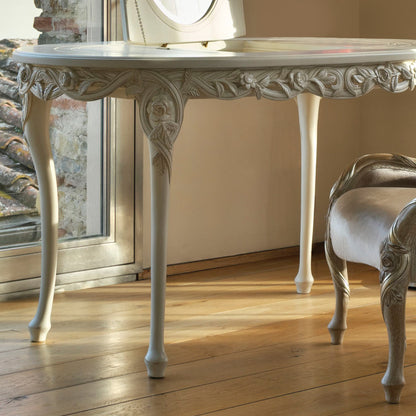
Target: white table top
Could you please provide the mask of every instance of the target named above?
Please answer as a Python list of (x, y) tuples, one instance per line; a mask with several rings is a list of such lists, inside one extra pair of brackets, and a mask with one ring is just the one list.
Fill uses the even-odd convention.
[(234, 67), (245, 68), (310, 65), (331, 65), (375, 63), (416, 60), (416, 40), (364, 39), (318, 38), (245, 38), (217, 42), (221, 50), (205, 50), (198, 44), (199, 50), (193, 50), (180, 45), (165, 48), (121, 42), (84, 43), (28, 46), (15, 51), (13, 57), (17, 62), (39, 65), (51, 66), (135, 68), (213, 68), (230, 68)]

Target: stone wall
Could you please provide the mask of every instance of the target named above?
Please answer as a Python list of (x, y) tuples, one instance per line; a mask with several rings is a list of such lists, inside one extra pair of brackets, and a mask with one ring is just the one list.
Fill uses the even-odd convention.
[[(87, 161), (87, 111), (85, 103), (71, 100), (64, 96), (55, 101), (51, 110), (51, 141), (56, 165), (58, 186), (60, 226), (60, 237), (83, 237), (86, 233), (87, 179), (86, 175)], [(87, 32), (87, 0), (35, 0), (35, 6), (43, 11), (34, 21), (34, 28), (41, 32), (38, 40), (38, 44), (81, 42), (86, 40)]]
[(39, 44), (61, 43), (74, 42), (81, 42), (86, 40), (87, 26), (87, 0), (34, 0), (36, 7), (42, 10), (42, 14), (34, 19), (34, 28), (41, 32), (38, 41)]
[(21, 41), (12, 41), (8, 39), (0, 39), (0, 46), (0, 246), (5, 246), (36, 241), (40, 239), (40, 223), (37, 209), (38, 189), (33, 163), (28, 147), (24, 139), (21, 124), (21, 101), (18, 92), (17, 79), (18, 65), (10, 59), (14, 49), (27, 42)]

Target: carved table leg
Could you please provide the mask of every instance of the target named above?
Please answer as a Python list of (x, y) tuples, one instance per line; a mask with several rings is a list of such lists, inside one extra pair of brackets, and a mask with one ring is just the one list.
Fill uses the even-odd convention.
[(182, 96), (175, 86), (163, 77), (154, 73), (146, 73), (144, 77), (146, 84), (144, 91), (138, 98), (140, 105), (140, 116), (143, 128), (149, 141), (149, 145), (151, 164), (151, 314), (149, 347), (145, 360), (149, 377), (154, 378), (160, 378), (164, 377), (168, 359), (164, 348), (164, 333), (165, 299), (167, 253), (167, 231), (170, 179), (172, 167), (172, 159), (173, 145), (178, 135), (182, 122), (185, 102)]
[(299, 270), (295, 280), (298, 293), (310, 293), (314, 281), (311, 270), (311, 258), (313, 229), (315, 194), (316, 162), (317, 134), (317, 130), (319, 109), (320, 97), (310, 94), (302, 94), (297, 97), (301, 139), (301, 220), (300, 243), (300, 259)]
[(45, 341), (48, 332), (51, 326), (50, 319), (52, 308), (56, 276), (57, 250), (58, 206), (56, 179), (49, 138), (49, 118), (51, 101), (43, 101), (34, 96), (29, 92), (25, 98), (26, 106), (26, 119), (24, 123), (24, 131), (30, 147), (37, 175), (40, 190), (41, 206), (41, 227), (42, 249), (41, 283), (39, 303), (36, 315), (29, 325), (32, 341), (39, 342)]
[[(156, 378), (163, 378), (168, 360), (164, 348), (164, 325), (165, 303), (166, 270), (167, 254), (167, 232), (169, 193), (169, 175), (167, 170), (162, 174), (156, 165), (152, 163), (151, 172), (151, 211), (152, 215), (151, 222), (151, 312), (150, 339), (149, 348), (145, 358), (145, 362), (147, 367), (149, 377)], [(155, 147), (150, 141), (149, 146), (151, 155), (156, 151)]]

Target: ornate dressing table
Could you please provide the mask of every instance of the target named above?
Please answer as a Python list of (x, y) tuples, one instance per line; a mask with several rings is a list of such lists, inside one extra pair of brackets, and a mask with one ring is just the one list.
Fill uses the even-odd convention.
[[(318, 110), (320, 98), (346, 99), (359, 97), (378, 87), (395, 94), (414, 88), (416, 81), (416, 41), (306, 38), (240, 39), (215, 41), (215, 45), (161, 45), (158, 32), (155, 39), (148, 35), (152, 46), (129, 42), (115, 42), (88, 44), (45, 45), (28, 47), (15, 52), (14, 59), (21, 63), (19, 75), (20, 92), (24, 99), (24, 130), (31, 147), (40, 186), (42, 225), (42, 281), (38, 311), (30, 326), (32, 341), (44, 341), (49, 330), (56, 271), (58, 208), (55, 175), (48, 134), (49, 109), (52, 100), (62, 95), (85, 101), (95, 100), (110, 96), (138, 100), (142, 126), (148, 139), (151, 157), (152, 229), (151, 277), (152, 281), (151, 331), (149, 350), (145, 359), (150, 377), (163, 377), (167, 362), (164, 346), (164, 315), (166, 268), (166, 236), (169, 186), (172, 169), (172, 154), (174, 143), (180, 132), (186, 101), (205, 98), (233, 100), (250, 96), (275, 100), (297, 99), (301, 131), (302, 166), (301, 260), (296, 283), (299, 292), (309, 292), (313, 281), (310, 264), (313, 218)], [(129, 1), (125, 8), (126, 29), (139, 31), (136, 36), (146, 37), (143, 25), (131, 24), (126, 17), (133, 15), (141, 21), (144, 12), (160, 18), (159, 14), (164, 11), (172, 21), (174, 11), (164, 9), (159, 0), (144, 0), (134, 3)], [(240, 0), (207, 0), (197, 25), (216, 18), (216, 9), (228, 13), (231, 20), (223, 22), (217, 27), (229, 27), (232, 20), (241, 21), (242, 8)], [(187, 28), (191, 23), (186, 20), (169, 25)], [(144, 4), (148, 6), (139, 10), (136, 6)], [(198, 27), (202, 32), (210, 26)], [(233, 27), (233, 34), (242, 32)]]

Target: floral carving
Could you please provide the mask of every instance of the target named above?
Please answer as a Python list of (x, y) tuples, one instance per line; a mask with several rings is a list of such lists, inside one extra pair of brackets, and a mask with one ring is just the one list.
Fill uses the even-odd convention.
[(154, 96), (150, 102), (149, 102), (147, 107), (147, 111), (149, 115), (149, 120), (153, 126), (157, 124), (162, 122), (171, 121), (174, 119), (174, 115), (175, 109), (173, 104), (166, 94), (161, 93)]
[(413, 90), (415, 86), (416, 74), (416, 66), (412, 63), (405, 63), (393, 64), (379, 65), (373, 68), (368, 66), (357, 67), (356, 72), (352, 77), (353, 84), (351, 88), (352, 91), (363, 91), (365, 94), (376, 86), (378, 86), (390, 92), (402, 92), (408, 89)]
[(59, 73), (58, 78), (58, 82), (60, 87), (65, 90), (69, 90), (69, 91), (74, 89), (76, 82), (76, 75), (70, 70), (63, 70)]
[[(176, 137), (181, 121), (174, 120), (171, 105), (182, 110), (184, 102), (189, 98), (213, 97), (223, 99), (233, 99), (253, 96), (274, 100), (285, 100), (293, 98), (302, 93), (310, 93), (327, 98), (351, 98), (364, 95), (374, 88), (379, 87), (391, 92), (401, 92), (414, 89), (416, 82), (416, 63), (412, 61), (379, 65), (369, 65), (265, 68), (246, 71), (238, 69), (224, 70), (193, 70), (189, 69), (167, 70), (116, 69), (52, 67), (37, 66), (22, 64), (18, 78), (20, 94), (26, 95), (30, 92), (39, 98), (45, 100), (54, 99), (64, 94), (74, 99), (86, 101), (100, 99), (115, 94), (140, 100), (152, 90), (165, 88), (171, 92), (164, 97), (175, 97), (171, 103), (154, 102), (148, 116), (150, 125), (145, 128), (147, 136), (152, 134), (154, 140), (156, 133), (151, 130), (163, 124), (164, 133), (159, 132), (161, 143), (166, 140), (161, 137)], [(167, 122), (178, 123), (176, 127), (171, 123), (168, 128)], [(27, 115), (28, 106), (22, 113)], [(26, 98), (25, 103), (30, 104), (30, 100)], [(166, 166), (157, 158), (161, 166)]]
[(165, 71), (125, 70), (81, 69), (34, 67), (30, 65), (22, 65), (19, 74), (20, 93), (25, 94), (29, 89), (41, 99), (52, 99), (64, 93), (75, 99), (88, 100), (98, 99), (109, 95), (119, 88), (124, 88), (128, 93), (134, 90), (136, 95), (144, 91), (143, 80), (147, 73), (156, 72), (180, 89), (183, 95), (191, 97), (208, 96), (226, 99), (230, 99), (252, 95), (277, 100), (285, 100), (307, 92), (330, 98), (350, 98), (366, 94), (377, 86), (391, 92), (400, 92), (414, 89), (416, 82), (416, 63), (412, 62), (391, 63), (384, 65), (366, 65), (322, 67), (305, 67), (293, 68), (289, 67), (271, 68), (250, 71), (232, 70), (212, 70), (208, 71), (178, 70)]
[(267, 87), (270, 83), (270, 76), (266, 76), (258, 80), (253, 73), (249, 72), (244, 72), (240, 74), (240, 82), (243, 87), (247, 90), (251, 90), (255, 91), (255, 94), (258, 100), (262, 97), (262, 93), (263, 89)]
[(157, 150), (155, 154), (152, 157), (152, 162), (158, 169), (162, 175), (167, 171), (170, 179), (171, 172), (173, 144), (179, 132), (180, 126), (175, 120), (175, 108), (174, 104), (167, 93), (162, 92), (153, 96), (147, 105), (147, 110), (149, 121), (153, 129), (148, 135), (149, 140), (154, 144)]
[(381, 300), (383, 307), (383, 314), (385, 308), (389, 308), (393, 305), (404, 304), (406, 300), (407, 291), (409, 283), (411, 270), (411, 255), (414, 253), (416, 244), (415, 231), (416, 200), (413, 200), (404, 207), (394, 222), (380, 252), (381, 256), (380, 281), (381, 283)]
[(380, 283), (382, 284), (381, 291), (381, 301), (383, 306), (390, 307), (395, 304), (401, 304), (405, 302), (408, 283), (408, 273), (409, 261), (408, 256), (409, 250), (400, 244), (395, 233), (394, 226), (389, 238), (385, 242), (381, 250), (381, 262)]
[(309, 77), (307, 73), (304, 71), (292, 71), (289, 75), (290, 83), (293, 87), (295, 89), (301, 91), (306, 87), (309, 81)]

